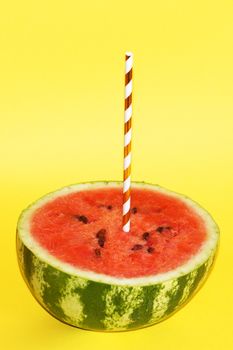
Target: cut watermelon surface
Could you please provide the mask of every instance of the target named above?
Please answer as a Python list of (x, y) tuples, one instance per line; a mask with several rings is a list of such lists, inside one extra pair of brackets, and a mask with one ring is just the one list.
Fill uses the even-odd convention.
[(196, 253), (206, 238), (207, 233), (203, 219), (195, 213), (193, 209), (179, 199), (160, 192), (147, 189), (133, 188), (131, 195), (133, 212), (131, 216), (131, 233), (125, 233), (122, 229), (122, 188), (109, 187), (92, 190), (86, 190), (61, 196), (39, 208), (32, 217), (30, 230), (34, 239), (51, 254), (60, 260), (69, 263), (74, 266), (117, 277), (136, 277), (156, 274), (173, 269), (185, 262)]
[(108, 330), (113, 331), (139, 328), (161, 321), (177, 310), (189, 300), (205, 279), (213, 262), (218, 242), (218, 228), (208, 213), (194, 202), (183, 196), (157, 186), (133, 182), (131, 196), (131, 230), (126, 234), (122, 229), (122, 184), (114, 182), (74, 184), (49, 194), (35, 202), (22, 213), (18, 223), (17, 236), (17, 249), (20, 268), (30, 290), (43, 307), (60, 320), (78, 327), (95, 330)]

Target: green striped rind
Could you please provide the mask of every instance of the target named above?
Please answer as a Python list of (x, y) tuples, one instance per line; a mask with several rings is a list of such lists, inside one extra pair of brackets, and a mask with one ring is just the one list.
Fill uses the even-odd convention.
[(207, 239), (196, 255), (183, 265), (175, 269), (159, 275), (142, 277), (130, 279), (118, 278), (75, 268), (71, 265), (61, 262), (44, 250), (33, 238), (30, 233), (30, 221), (32, 213), (39, 207), (48, 201), (54, 199), (58, 196), (85, 189), (99, 188), (103, 186), (121, 186), (121, 183), (113, 182), (97, 182), (69, 186), (44, 196), (23, 211), (19, 219), (17, 229), (17, 250), (19, 265), (24, 278), (33, 295), (44, 308), (58, 319), (71, 325), (85, 329), (111, 331), (120, 331), (139, 328), (154, 324), (165, 319), (178, 310), (189, 300), (199, 288), (207, 276), (213, 263), (214, 257), (217, 249), (219, 233), (218, 228), (208, 213), (196, 203), (188, 198), (155, 185), (151, 185), (143, 183), (132, 183), (133, 186), (152, 189), (180, 198), (198, 214), (205, 221), (207, 232)]
[(90, 280), (74, 275), (69, 274), (58, 269), (43, 261), (28, 249), (17, 233), (17, 245), (18, 259), (21, 271), (32, 293), (42, 306), (53, 315), (60, 320), (77, 327), (94, 330), (115, 331), (134, 329), (147, 326), (159, 322), (168, 317), (185, 304), (193, 295), (204, 281), (214, 260), (215, 250), (206, 261), (188, 273), (159, 283), (144, 285), (120, 285), (112, 284)]

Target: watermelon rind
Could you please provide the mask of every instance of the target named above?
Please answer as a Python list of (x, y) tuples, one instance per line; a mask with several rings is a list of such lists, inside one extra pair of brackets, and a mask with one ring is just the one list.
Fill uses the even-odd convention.
[(30, 233), (30, 219), (35, 210), (49, 201), (66, 194), (83, 190), (107, 187), (117, 187), (122, 186), (122, 182), (112, 181), (103, 181), (74, 184), (50, 193), (44, 196), (25, 209), (20, 215), (17, 226), (17, 253), (20, 270), (31, 292), (38, 302), (52, 315), (61, 321), (73, 326), (89, 330), (104, 331), (123, 331), (141, 328), (160, 322), (169, 317), (187, 303), (200, 288), (208, 276), (216, 256), (219, 239), (219, 228), (208, 212), (190, 198), (159, 186), (142, 182), (132, 182), (132, 187), (146, 188), (173, 196), (183, 201), (195, 211), (204, 220), (207, 231), (207, 238), (197, 253), (181, 266), (168, 272), (145, 277), (119, 278), (77, 268), (67, 263), (62, 262), (50, 254), (36, 242)]

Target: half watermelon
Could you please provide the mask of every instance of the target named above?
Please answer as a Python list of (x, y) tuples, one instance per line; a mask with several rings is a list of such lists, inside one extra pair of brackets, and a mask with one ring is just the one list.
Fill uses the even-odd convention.
[(77, 327), (93, 330), (112, 331), (130, 330), (152, 325), (165, 319), (178, 310), (189, 300), (200, 287), (207, 276), (213, 263), (217, 248), (219, 236), (218, 228), (211, 216), (196, 203), (184, 196), (154, 185), (142, 183), (132, 183), (131, 202), (131, 230), (128, 234), (122, 231), (122, 182), (93, 182), (69, 186), (44, 196), (22, 212), (17, 225), (17, 251), (20, 270), (30, 290), (39, 303), (51, 314), (61, 321)]

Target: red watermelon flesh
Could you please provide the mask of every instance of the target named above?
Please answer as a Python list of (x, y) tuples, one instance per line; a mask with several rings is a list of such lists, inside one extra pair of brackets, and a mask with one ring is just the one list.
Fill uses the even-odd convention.
[(36, 241), (53, 256), (76, 267), (112, 276), (128, 278), (153, 275), (166, 272), (180, 266), (197, 253), (207, 236), (205, 225), (202, 218), (189, 206), (180, 199), (161, 192), (148, 189), (132, 188), (131, 193), (131, 229), (129, 233), (125, 233), (122, 229), (122, 188), (101, 188), (84, 190), (60, 196), (38, 208), (31, 219), (31, 234)]

